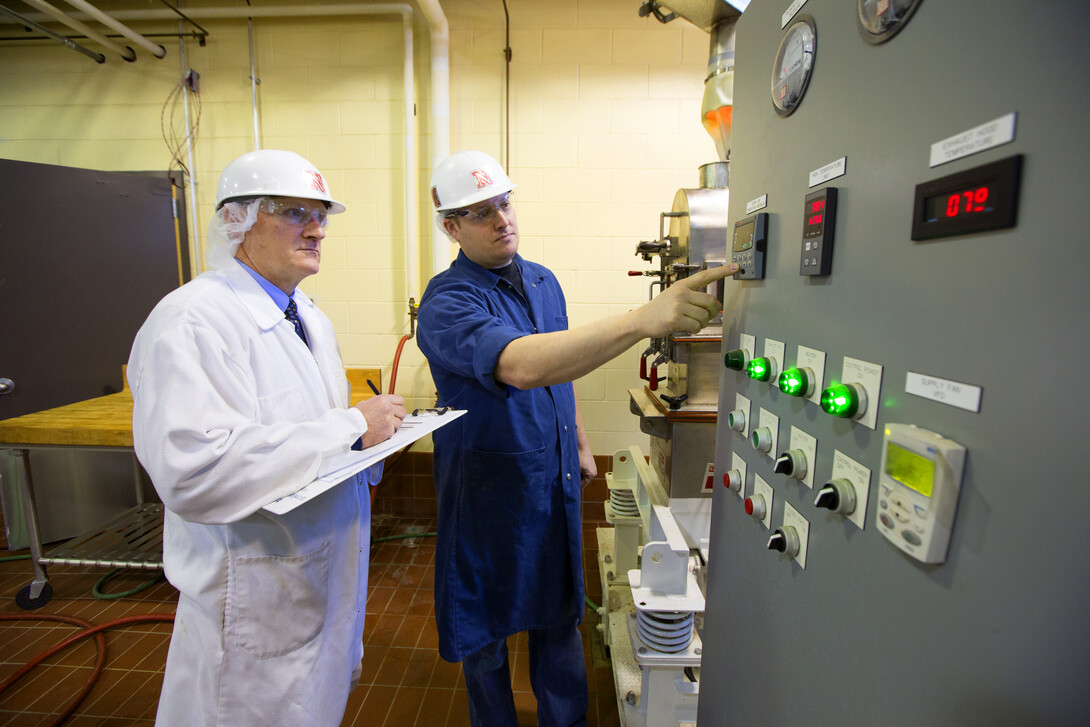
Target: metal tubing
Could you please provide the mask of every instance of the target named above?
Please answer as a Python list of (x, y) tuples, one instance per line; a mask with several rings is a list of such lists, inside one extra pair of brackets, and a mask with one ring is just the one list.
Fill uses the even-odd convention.
[(83, 0), (65, 0), (71, 5), (85, 12), (94, 19), (128, 38), (161, 59), (166, 55), (165, 47), (153, 43), (121, 23)]
[(46, 568), (42, 562), (43, 552), (39, 527), (29, 460), (29, 449), (15, 449), (14, 453), (17, 461), (17, 469), (19, 473), (21, 495), (23, 500), (24, 516), (32, 564), (34, 572), (34, 578), (29, 588), (29, 599), (33, 601), (39, 597), (48, 582), (48, 576)]
[(67, 47), (83, 54), (101, 64), (105, 62), (105, 58), (102, 54), (94, 52), (38, 24), (11, 10), (4, 6), (0, 5), (0, 13), (13, 19), (27, 28), (41, 33), (57, 41)]
[(136, 57), (135, 51), (129, 47), (122, 47), (92, 29), (83, 23), (69, 16), (43, 0), (23, 0), (28, 4), (36, 8), (72, 29), (84, 35), (91, 40), (119, 55), (126, 61), (135, 61)]
[(256, 75), (254, 48), (253, 19), (247, 17), (248, 29), (249, 55), (250, 66), (251, 96), (253, 119), (254, 143), (254, 150), (261, 150), (259, 122), (257, 103), (257, 86), (259, 82)]

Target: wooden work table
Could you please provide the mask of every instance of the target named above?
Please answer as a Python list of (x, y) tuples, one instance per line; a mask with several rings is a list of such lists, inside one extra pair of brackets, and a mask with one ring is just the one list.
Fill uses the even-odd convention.
[[(133, 401), (128, 388), (120, 392), (72, 404), (0, 421), (0, 447), (20, 446), (133, 447), (132, 426)], [(353, 405), (374, 395), (367, 383), (368, 378), (381, 387), (380, 369), (351, 368), (346, 370), (351, 386), (350, 401)]]
[[(52, 592), (45, 566), (51, 564), (68, 564), (123, 568), (162, 569), (162, 543), (163, 507), (161, 503), (145, 503), (142, 494), (138, 494), (136, 505), (104, 524), (95, 524), (91, 530), (51, 550), (48, 555), (43, 552), (30, 460), (30, 450), (133, 450), (132, 422), (133, 402), (130, 389), (121, 392), (0, 421), (0, 449), (11, 451), (14, 458), (15, 480), (18, 484), (34, 575), (33, 581), (16, 594), (16, 604), (25, 609), (39, 608), (50, 600)], [(380, 370), (351, 368), (345, 370), (351, 386), (350, 404), (375, 396), (368, 380), (381, 387)], [(131, 454), (136, 469), (137, 492), (142, 493), (140, 468)]]

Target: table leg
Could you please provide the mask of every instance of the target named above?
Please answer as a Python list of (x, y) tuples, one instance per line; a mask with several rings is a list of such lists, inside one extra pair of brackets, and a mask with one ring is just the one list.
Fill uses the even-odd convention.
[(38, 523), (29, 458), (29, 449), (15, 449), (14, 453), (17, 460), (27, 533), (32, 564), (34, 571), (34, 579), (29, 587), (29, 601), (36, 601), (48, 586), (48, 577), (45, 565), (41, 561), (43, 550)]

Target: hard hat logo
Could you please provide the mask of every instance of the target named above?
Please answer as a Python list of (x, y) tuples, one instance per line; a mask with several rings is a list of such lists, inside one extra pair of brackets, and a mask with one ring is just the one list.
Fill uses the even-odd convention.
[(476, 181), (478, 189), (493, 185), (494, 182), (485, 170), (475, 170), (471, 172)]
[(310, 177), (310, 187), (315, 191), (322, 193), (328, 193), (323, 178), (319, 172), (307, 170), (305, 173)]
[(431, 193), (434, 205), (437, 208), (441, 206), (441, 203), (439, 197), (437, 188), (435, 186), (431, 186)]

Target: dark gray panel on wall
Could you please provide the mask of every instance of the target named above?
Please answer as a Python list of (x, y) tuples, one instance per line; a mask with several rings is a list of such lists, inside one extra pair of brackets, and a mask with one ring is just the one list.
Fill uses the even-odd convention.
[[(777, 416), (782, 452), (794, 425), (817, 438), (816, 486), (830, 479), (834, 449), (872, 470), (865, 530), (813, 505), (815, 491), (772, 471), (771, 461), (721, 423), (717, 435), (716, 468), (725, 472), (735, 452), (748, 464), (747, 495), (758, 474), (774, 488), (772, 528), (780, 527), (786, 502), (810, 522), (806, 569), (765, 547), (770, 532), (744, 513), (741, 500), (720, 486), (714, 495), (699, 723), (703, 725), (891, 725), (1081, 725), (1090, 711), (1085, 675), (1090, 674), (1090, 556), (1090, 494), (1082, 468), (1090, 394), (1082, 382), (1087, 371), (1090, 250), (1086, 231), (1089, 101), (1085, 89), (1090, 51), (1082, 36), (1090, 11), (1084, 3), (924, 0), (902, 32), (879, 46), (860, 38), (854, 1), (808, 0), (800, 11), (813, 16), (818, 36), (814, 75), (797, 111), (785, 119), (774, 114), (769, 83), (787, 1), (754, 0), (738, 22), (730, 221), (745, 217), (747, 202), (768, 194), (769, 231), (766, 280), (734, 283), (727, 292), (723, 348), (737, 348), (742, 333), (755, 336), (758, 354), (768, 339), (784, 342), (789, 366), (799, 344), (826, 352), (825, 385), (838, 380), (845, 355), (884, 366), (876, 430), (826, 415), (816, 406), (724, 369), (719, 410), (733, 410), (737, 393)], [(923, 565), (892, 547), (875, 528), (883, 428), (886, 423), (916, 424), (962, 443), (969, 451), (948, 558), (942, 565)], [(918, 242), (911, 239), (914, 186), (1014, 155), (1024, 155), (1016, 227)], [(823, 185), (840, 189), (831, 275), (821, 279), (799, 276), (804, 196)], [(1014, 142), (931, 168), (930, 145), (1011, 113), (1018, 114)], [(979, 413), (906, 393), (909, 371), (977, 386), (983, 391)], [(846, 175), (811, 189), (808, 173), (846, 156)]]
[(0, 420), (122, 390), (121, 367), (127, 360), (134, 334), (158, 300), (189, 277), (183, 194), (172, 195), (172, 182), (165, 172), (134, 173), (106, 172), (0, 159), (0, 317), (0, 377), (15, 381), (14, 392), (0, 397)]

